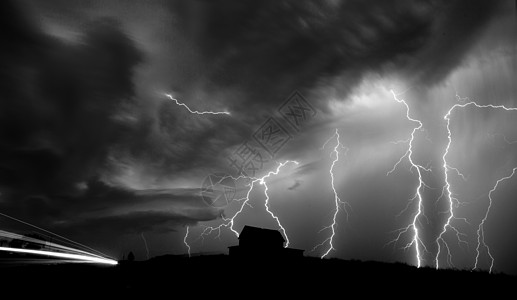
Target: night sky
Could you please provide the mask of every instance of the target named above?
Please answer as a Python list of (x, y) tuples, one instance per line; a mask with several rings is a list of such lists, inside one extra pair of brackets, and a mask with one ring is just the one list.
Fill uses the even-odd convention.
[[(411, 200), (418, 185), (418, 174), (405, 156), (394, 171), (387, 175), (408, 149), (408, 138), (418, 124), (407, 119), (405, 105), (396, 101), (391, 90), (408, 103), (410, 117), (423, 123), (412, 144), (412, 161), (430, 170), (423, 172), (422, 204), (425, 215), (418, 222), (421, 241), (429, 253), (422, 252), (422, 265), (433, 266), (438, 247), (436, 240), (449, 216), (448, 196), (441, 196), (445, 182), (443, 155), (448, 143), (446, 112), (466, 97), (481, 105), (491, 104), (517, 108), (516, 6), (514, 1), (370, 1), (334, 0), (316, 1), (258, 0), (112, 1), (23, 1), (1, 1), (0, 30), (3, 42), (0, 51), (0, 212), (29, 222), (119, 258), (132, 250), (138, 259), (147, 259), (146, 243), (150, 256), (186, 253), (185, 230), (192, 253), (227, 253), (227, 247), (239, 242), (228, 228), (200, 238), (203, 229), (221, 224), (241, 207), (242, 200), (220, 205), (202, 186), (209, 174), (238, 175), (237, 161), (244, 145), (251, 147), (254, 161), (240, 169), (250, 176), (261, 177), (285, 160), (296, 160), (299, 164), (288, 164), (268, 180), (269, 205), (289, 235), (290, 247), (306, 250), (305, 255), (321, 256), (329, 246), (327, 242), (311, 253), (311, 249), (328, 238), (335, 209), (330, 170), (334, 157), (336, 128), (340, 136), (339, 160), (333, 167), (335, 192), (347, 203), (348, 217), (343, 209), (338, 212), (334, 248), (327, 257), (409, 263), (416, 266), (415, 246), (402, 249), (412, 240), (412, 231), (402, 235), (398, 243), (387, 244), (397, 237), (397, 230), (411, 224), (419, 205)], [(446, 160), (456, 219), (450, 221), (465, 243), (459, 242), (452, 226), (444, 235), (455, 267), (469, 269), (474, 266), (478, 241), (477, 231), (489, 204), (488, 192), (517, 166), (517, 111), (468, 107), (454, 109), (450, 116), (451, 142)], [(493, 271), (517, 274), (517, 175), (501, 183), (492, 195), (493, 203), (484, 227), (485, 240), (495, 261)], [(234, 221), (237, 232), (245, 225), (276, 229), (280, 228), (264, 207), (264, 186), (256, 184), (242, 213)], [(0, 216), (0, 229), (21, 233), (31, 233), (31, 228)], [(259, 144), (271, 123), (282, 133), (268, 146)], [(196, 111), (227, 112), (231, 114), (193, 114), (167, 97), (166, 93)], [(478, 267), (487, 270), (490, 264), (486, 250), (481, 246)], [(233, 200), (246, 196), (247, 186), (239, 180)], [(440, 267), (449, 267), (442, 242)], [(290, 118), (293, 109), (304, 117)]]

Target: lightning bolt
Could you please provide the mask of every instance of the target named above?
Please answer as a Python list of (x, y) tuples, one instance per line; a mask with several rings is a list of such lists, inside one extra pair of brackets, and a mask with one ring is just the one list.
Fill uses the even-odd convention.
[[(230, 115), (230, 112), (224, 111), (215, 112), (213, 111), (201, 111), (193, 110), (185, 104), (176, 99), (170, 94), (164, 93), (165, 96), (174, 102), (179, 106), (184, 107), (189, 113), (193, 114), (202, 115), (206, 114), (217, 115), (225, 114), (226, 115)], [(190, 258), (191, 252), (190, 254), (191, 249), (190, 245), (189, 245), (187, 240), (189, 233), (189, 226), (186, 226), (186, 233), (183, 240), (184, 243), (187, 248), (188, 254)]]
[(191, 248), (187, 241), (187, 238), (189, 234), (189, 226), (186, 226), (186, 233), (183, 240), (184, 243), (187, 248), (189, 258), (191, 255)]
[[(269, 189), (267, 185), (266, 179), (269, 179), (271, 176), (278, 175), (281, 169), (288, 164), (293, 164), (298, 165), (298, 161), (287, 160), (286, 161), (279, 163), (277, 167), (274, 171), (270, 171), (264, 176), (259, 178), (246, 176), (242, 175), (238, 177), (226, 176), (219, 181), (221, 181), (227, 178), (231, 178), (235, 180), (245, 179), (250, 180), (246, 194), (246, 196), (240, 199), (234, 200), (240, 203), (239, 209), (231, 218), (227, 218), (221, 213), (221, 218), (223, 223), (216, 227), (208, 226), (201, 232), (200, 237), (202, 239), (214, 232), (218, 232), (216, 238), (220, 238), (222, 228), (227, 228), (234, 233), (237, 238), (239, 234), (234, 228), (235, 220), (243, 211), (245, 206), (253, 207), (249, 203), (250, 199), (250, 195), (256, 184), (263, 185), (265, 198), (264, 205), (266, 210), (269, 214), (276, 222), (286, 240), (285, 248), (287, 248), (290, 242), (286, 230), (282, 225), (279, 218), (270, 210), (269, 203), (270, 198), (268, 192)], [(188, 243), (189, 229), (188, 226), (184, 238), (184, 242), (190, 253), (191, 246)]]
[(278, 174), (283, 166), (290, 162), (294, 163), (298, 166), (298, 162), (294, 161), (287, 161), (283, 163), (280, 163), (275, 172), (270, 172), (259, 180), (259, 183), (265, 187), (264, 192), (264, 193), (266, 197), (265, 202), (264, 202), (266, 210), (277, 223), (277, 224), (281, 230), (286, 240), (285, 248), (287, 248), (290, 242), (288, 236), (284, 227), (282, 226), (280, 221), (278, 217), (270, 210), (269, 205), (269, 196), (267, 192), (269, 188), (268, 187), (266, 183), (265, 179), (270, 177), (272, 175), (278, 175)]
[(481, 245), (487, 249), (487, 253), (490, 259), (490, 266), (489, 271), (491, 274), (494, 262), (494, 259), (490, 252), (490, 249), (484, 240), (485, 236), (484, 231), (484, 224), (488, 217), (493, 201), (492, 197), (492, 193), (496, 191), (500, 183), (504, 181), (512, 178), (515, 174), (517, 170), (517, 167), (512, 170), (511, 174), (498, 180), (494, 186), (489, 192), (488, 196), (489, 200), (489, 204), (484, 217), (479, 225), (477, 232), (478, 238), (478, 242), (476, 250), (476, 255), (475, 264), (473, 269), (477, 269), (478, 262), (480, 253), (480, 247)]
[(204, 115), (205, 114), (219, 115), (221, 114), (230, 115), (230, 112), (224, 111), (217, 112), (211, 111), (201, 111), (193, 110), (185, 104), (172, 97), (172, 95), (165, 93), (165, 96), (176, 103), (179, 106), (181, 106), (185, 108), (192, 114)]
[(341, 200), (339, 197), (334, 184), (334, 168), (336, 164), (339, 160), (339, 152), (340, 148), (345, 149), (345, 156), (348, 149), (341, 144), (338, 129), (336, 129), (335, 134), (326, 141), (322, 147), (322, 150), (334, 137), (336, 141), (336, 145), (331, 153), (331, 158), (334, 153), (334, 159), (329, 170), (331, 181), (331, 186), (333, 191), (335, 207), (332, 221), (331, 225), (325, 227), (320, 230), (320, 232), (329, 229), (331, 230), (331, 235), (321, 243), (315, 246), (311, 251), (312, 252), (326, 244), (328, 241), (328, 247), (321, 257), (321, 258), (325, 258), (331, 251), (335, 250), (333, 242), (336, 233), (337, 221), (337, 217), (342, 206), (348, 220), (349, 213), (348, 215), (347, 204), (349, 207), (349, 203)]
[[(456, 218), (454, 214), (454, 208), (457, 208), (460, 204), (459, 200), (453, 196), (451, 189), (451, 185), (449, 181), (449, 170), (454, 170), (464, 181), (467, 178), (456, 168), (449, 166), (449, 165), (446, 159), (452, 142), (452, 133), (450, 127), (450, 116), (452, 111), (456, 106), (455, 104), (445, 115), (447, 135), (448, 141), (444, 153), (442, 157), (445, 180), (445, 184), (442, 190), (442, 194), (438, 200), (442, 198), (446, 194), (448, 201), (448, 215), (447, 220), (444, 224), (441, 231), (436, 240), (436, 243), (438, 248), (435, 260), (435, 265), (436, 269), (439, 269), (439, 258), (442, 248), (442, 243), (447, 252), (447, 261), (450, 266), (454, 266), (452, 262), (452, 255), (447, 242), (445, 241), (444, 236), (448, 228), (454, 231), (459, 243), (465, 243), (468, 247), (468, 243), (461, 237), (466, 235), (462, 233), (451, 223), (454, 220), (462, 219), (467, 223), (469, 222), (464, 218)], [(461, 103), (465, 102), (463, 98), (458, 98)]]
[[(459, 103), (452, 106), (447, 112), (444, 117), (446, 121), (446, 126), (448, 137), (448, 142), (443, 157), (443, 165), (445, 176), (445, 183), (444, 190), (447, 196), (449, 204), (448, 217), (436, 241), (438, 248), (437, 254), (435, 260), (435, 267), (439, 269), (439, 256), (441, 252), (441, 245), (443, 244), (447, 252), (447, 261), (450, 266), (453, 266), (452, 261), (452, 256), (449, 247), (444, 238), (448, 228), (450, 228), (454, 232), (459, 243), (464, 243), (468, 245), (466, 241), (461, 238), (465, 235), (452, 225), (451, 221), (458, 220), (462, 220), (468, 224), (471, 224), (464, 218), (457, 218), (454, 214), (454, 208), (457, 208), (461, 203), (453, 195), (450, 189), (450, 185), (448, 177), (448, 170), (453, 170), (464, 180), (466, 180), (465, 176), (456, 168), (450, 167), (447, 162), (446, 157), (449, 151), (452, 140), (452, 134), (450, 128), (450, 117), (453, 111), (457, 108), (465, 108), (468, 106), (475, 106), (476, 108), (487, 109), (503, 109), (507, 111), (515, 111), (517, 108), (509, 108), (503, 105), (495, 105), (491, 104), (483, 105), (478, 104), (467, 97), (460, 97), (456, 91), (456, 97)], [(489, 204), (485, 216), (482, 220), (478, 228), (477, 234), (478, 236), (478, 244), (476, 250), (477, 254), (474, 269), (477, 268), (479, 253), (479, 249), (481, 244), (486, 248), (491, 262), (490, 273), (492, 269), (494, 260), (490, 252), (489, 248), (486, 244), (484, 238), (484, 224), (488, 216), (492, 203), (492, 193), (496, 190), (499, 183), (512, 177), (517, 169), (513, 169), (512, 174), (497, 181), (496, 185), (494, 187), (489, 193)]]
[[(407, 157), (412, 169), (416, 169), (418, 177), (418, 184), (414, 196), (409, 200), (408, 205), (405, 210), (409, 207), (410, 204), (417, 200), (417, 211), (414, 216), (412, 223), (405, 227), (396, 230), (398, 233), (396, 238), (387, 243), (387, 245), (392, 244), (396, 244), (402, 236), (411, 230), (413, 231), (413, 235), (411, 242), (407, 243), (404, 249), (407, 249), (413, 246), (415, 247), (416, 255), (417, 267), (421, 267), (422, 262), (421, 251), (421, 247), (424, 251), (428, 252), (427, 248), (421, 239), (417, 225), (420, 221), (420, 216), (426, 216), (423, 212), (423, 201), (421, 193), (422, 188), (428, 187), (422, 179), (422, 171), (430, 172), (432, 170), (430, 169), (415, 163), (413, 159), (413, 140), (414, 142), (416, 132), (423, 130), (423, 125), (421, 121), (414, 119), (410, 116), (410, 109), (407, 103), (403, 99), (399, 99), (397, 94), (392, 90), (390, 90), (395, 101), (404, 105), (406, 109), (406, 117), (409, 121), (419, 124), (413, 130), (409, 139), (406, 140), (408, 144), (408, 149), (403, 156), (399, 159), (391, 170), (386, 174), (388, 175), (392, 173), (403, 160)], [(403, 140), (395, 143), (405, 142)]]
[(142, 237), (146, 250), (147, 258), (149, 261), (150, 256), (149, 258), (150, 254), (147, 242), (145, 237), (142, 231), (141, 236)]

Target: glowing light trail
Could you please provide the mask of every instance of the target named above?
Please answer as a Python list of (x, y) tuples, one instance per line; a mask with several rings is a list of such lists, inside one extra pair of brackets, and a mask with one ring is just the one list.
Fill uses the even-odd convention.
[(20, 253), (32, 254), (48, 256), (52, 257), (69, 259), (76, 260), (82, 262), (88, 262), (104, 264), (113, 265), (117, 265), (118, 263), (117, 261), (110, 259), (97, 257), (97, 256), (80, 255), (78, 254), (64, 253), (48, 251), (28, 249), (13, 248), (7, 247), (0, 247), (0, 251)]
[(67, 251), (75, 253), (104, 258), (104, 257), (85, 251), (69, 247), (54, 243), (33, 238), (1, 230), (0, 231), (0, 236), (19, 240), (33, 243), (46, 246), (47, 247), (54, 248), (63, 251)]
[[(3, 213), (0, 213), (0, 215), (13, 220), (29, 226), (47, 233), (60, 238), (68, 242), (82, 247), (97, 253), (105, 257), (109, 257), (109, 256), (101, 252), (89, 247), (69, 239), (37, 226), (21, 220), (10, 216)], [(101, 257), (102, 256), (96, 255), (97, 257)]]

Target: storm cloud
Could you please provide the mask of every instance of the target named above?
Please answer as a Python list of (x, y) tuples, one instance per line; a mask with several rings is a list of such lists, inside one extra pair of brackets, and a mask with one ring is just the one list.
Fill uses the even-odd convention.
[[(350, 147), (350, 168), (356, 175), (342, 174), (340, 182), (369, 176), (394, 155), (394, 150), (383, 145), (405, 137), (412, 123), (401, 119), (401, 108), (385, 102), (391, 95), (371, 81), (395, 78), (413, 89), (407, 95), (426, 125), (442, 116), (442, 108), (428, 91), (441, 87), (465, 65), (486, 32), (508, 8), (508, 1), (381, 1), (311, 1), (239, 0), (193, 1), (53, 1), (4, 1), (1, 5), (0, 30), (4, 42), (0, 52), (0, 194), (0, 206), (3, 212), (76, 236), (91, 230), (105, 237), (149, 232), (163, 234), (203, 222), (217, 222), (228, 212), (208, 206), (200, 195), (199, 187), (204, 177), (213, 172), (234, 172), (226, 158), (272, 115), (293, 91), (298, 90), (316, 110), (315, 117), (293, 134), (295, 138), (270, 160), (285, 158), (301, 160), (301, 166), (283, 190), (291, 195), (312, 189), (319, 192), (326, 183), (328, 156), (322, 157), (320, 147), (336, 128), (341, 129), (343, 142)], [(194, 109), (229, 111), (231, 116), (194, 116), (165, 97), (167, 92)], [(439, 144), (444, 124), (428, 125), (428, 135)], [(319, 203), (313, 217), (325, 218), (326, 207)], [(437, 165), (441, 153), (428, 150)], [(307, 195), (299, 201), (312, 207)], [(317, 176), (320, 184), (315, 186), (310, 176)], [(376, 177), (374, 181), (380, 186), (387, 184)], [(308, 220), (305, 226), (322, 224)], [(432, 117), (424, 116), (426, 110), (435, 113)]]

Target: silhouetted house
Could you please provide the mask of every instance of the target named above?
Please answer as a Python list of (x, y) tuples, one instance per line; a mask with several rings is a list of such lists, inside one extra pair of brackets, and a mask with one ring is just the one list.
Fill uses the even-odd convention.
[(281, 233), (277, 230), (266, 229), (245, 225), (238, 238), (239, 240), (239, 245), (229, 247), (229, 254), (231, 257), (252, 258), (298, 258), (303, 257), (303, 250), (284, 247), (285, 240)]

